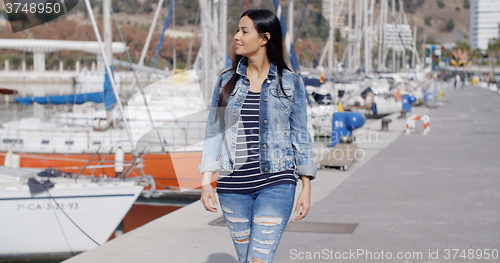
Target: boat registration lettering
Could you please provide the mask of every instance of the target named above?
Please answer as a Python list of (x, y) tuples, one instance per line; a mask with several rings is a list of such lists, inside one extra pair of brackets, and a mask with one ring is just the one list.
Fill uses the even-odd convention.
[(62, 203), (63, 202), (57, 204), (47, 203), (22, 203), (16, 204), (17, 206), (17, 211), (21, 211), (25, 210), (30, 211), (40, 211), (56, 209), (70, 210), (74, 210), (79, 209), (79, 207), (78, 202), (72, 202)]

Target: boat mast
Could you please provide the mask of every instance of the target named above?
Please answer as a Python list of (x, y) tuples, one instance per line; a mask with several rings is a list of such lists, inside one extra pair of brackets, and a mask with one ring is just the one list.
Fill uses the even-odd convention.
[(383, 0), (384, 2), (383, 24), (382, 27), (382, 49), (383, 47), (381, 54), (382, 52), (382, 61), (381, 65), (383, 70), (388, 69), (388, 67), (386, 64), (387, 55), (386, 42), (387, 39), (385, 37), (386, 33), (386, 29), (388, 10), (388, 0)]
[(369, 40), (368, 38), (369, 44), (369, 53), (370, 53), (369, 57), (370, 63), (369, 62), (370, 70), (370, 71), (373, 70), (373, 59), (374, 61), (372, 54), (373, 47), (373, 43), (374, 23), (374, 17), (375, 13), (374, 8), (375, 0), (371, 0), (370, 3), (370, 8), (369, 13), (370, 17), (369, 26)]
[[(201, 14), (201, 19), (200, 23), (201, 27), (201, 41), (202, 59), (203, 67), (202, 65), (203, 79), (202, 77), (203, 85), (204, 97), (206, 101), (206, 105), (209, 105), (211, 96), (210, 97), (211, 91), (211, 87), (209, 79), (209, 53), (210, 51), (208, 39), (207, 21), (207, 17)], [(200, 12), (202, 13), (205, 11), (200, 7)], [(203, 1), (205, 0), (200, 0), (200, 5)]]
[(214, 31), (219, 30), (214, 25), (211, 15), (210, 1), (203, 0), (199, 0), (201, 20), (201, 28), (202, 34), (201, 43), (202, 67), (202, 79), (201, 79), (206, 105), (209, 105), (213, 90), (215, 86), (215, 82), (218, 75), (226, 66), (226, 56), (225, 51), (222, 50), (219, 40)]
[(219, 42), (221, 46), (225, 60), (227, 59), (227, 4), (228, 4), (227, 0), (220, 0), (220, 13), (219, 20), (220, 18), (219, 28), (220, 26)]
[(116, 85), (113, 77), (108, 59), (107, 54), (103, 46), (99, 31), (96, 22), (95, 18), (92, 11), (92, 7), (89, 0), (85, 0), (85, 2), (94, 31), (99, 48), (103, 57), (106, 72), (107, 72), (118, 106), (122, 116), (124, 125), (131, 145), (131, 149), (135, 152), (135, 147), (131, 132), (122, 106), (119, 94), (118, 94)]
[[(404, 70), (406, 69), (407, 60), (406, 51), (407, 53), (406, 47), (403, 42), (403, 49), (399, 52), (401, 52), (400, 58), (401, 56), (401, 61), (400, 63), (401, 67), (398, 67)], [(399, 8), (399, 25), (403, 25), (406, 24), (403, 17), (404, 13), (404, 8), (402, 3), (400, 3)]]
[[(112, 5), (111, 1), (102, 1), (103, 23), (103, 28), (105, 47), (105, 54), (107, 59), (110, 66), (113, 66), (113, 62), (112, 43), (113, 39), (112, 32), (111, 15), (111, 11), (110, 8), (112, 8), (111, 3)], [(113, 75), (108, 75), (111, 76)]]
[(384, 67), (385, 60), (383, 58), (383, 53), (385, 53), (384, 47), (384, 34), (386, 14), (387, 0), (382, 0), (380, 12), (379, 17), (379, 23), (378, 50), (378, 63), (377, 67), (378, 71), (382, 71)]
[(352, 71), (353, 64), (352, 66), (353, 59), (352, 57), (353, 55), (353, 38), (352, 34), (353, 30), (352, 26), (352, 0), (349, 0), (348, 5), (348, 28), (349, 26), (348, 35), (348, 69), (348, 73), (352, 73), (353, 69)]
[(369, 35), (368, 24), (368, 0), (363, 0), (363, 7), (364, 33), (364, 67), (365, 75), (369, 74), (370, 68), (370, 56), (368, 40)]
[(150, 43), (153, 33), (155, 29), (159, 14), (163, 5), (164, 0), (159, 0), (159, 1), (156, 8), (152, 23), (151, 25), (142, 51), (141, 54), (138, 64), (140, 65), (144, 65), (144, 63), (145, 57), (149, 48)]
[[(392, 58), (391, 60), (392, 72), (396, 72), (396, 52), (393, 46), (392, 51)], [(395, 17), (396, 17), (395, 14), (396, 11), (395, 6), (395, 0), (392, 0), (392, 16), (393, 24), (396, 24)]]
[(361, 38), (362, 28), (363, 8), (362, 0), (357, 0), (356, 5), (356, 12), (355, 31), (356, 37), (355, 42), (356, 44), (354, 57), (355, 61), (355, 64), (354, 69), (357, 70), (360, 68), (361, 60), (360, 52), (361, 50)]
[(330, 25), (329, 31), (328, 52), (328, 71), (333, 74), (333, 70), (334, 66), (333, 64), (334, 46), (334, 1), (336, 0), (330, 0), (329, 7), (329, 27)]
[[(219, 7), (219, 0), (213, 0), (212, 13), (212, 19), (214, 26), (215, 29), (218, 29), (219, 27), (219, 21), (218, 17)], [(214, 33), (216, 37), (219, 37), (219, 30), (214, 30)], [(209, 2), (210, 4), (210, 1)]]

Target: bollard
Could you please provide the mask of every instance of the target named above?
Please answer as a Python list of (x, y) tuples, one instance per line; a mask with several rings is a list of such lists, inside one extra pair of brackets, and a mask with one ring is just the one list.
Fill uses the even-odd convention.
[(354, 135), (350, 135), (348, 136), (341, 136), (339, 139), (339, 143), (352, 143), (356, 139)]
[(352, 131), (363, 126), (365, 122), (365, 118), (363, 114), (350, 112), (335, 112), (332, 117), (332, 133), (331, 140), (332, 142), (331, 147), (333, 147), (340, 142), (345, 142), (354, 140), (354, 137), (352, 135)]
[(389, 131), (389, 123), (393, 121), (392, 120), (387, 118), (382, 118), (381, 121), (381, 131)]
[(402, 110), (401, 113), (401, 115), (397, 118), (402, 119), (406, 119), (406, 113), (409, 111), (407, 110)]

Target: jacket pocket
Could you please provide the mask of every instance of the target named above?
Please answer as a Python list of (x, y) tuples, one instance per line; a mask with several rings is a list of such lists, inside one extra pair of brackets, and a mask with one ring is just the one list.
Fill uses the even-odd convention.
[[(271, 88), (270, 91), (273, 96), (279, 98), (284, 98), (288, 97), (288, 98), (292, 99), (293, 94), (293, 90), (291, 87), (283, 86), (285, 92), (284, 94), (282, 89), (281, 91), (281, 87), (278, 86), (278, 88), (274, 87)], [(285, 95), (286, 93), (286, 97)]]

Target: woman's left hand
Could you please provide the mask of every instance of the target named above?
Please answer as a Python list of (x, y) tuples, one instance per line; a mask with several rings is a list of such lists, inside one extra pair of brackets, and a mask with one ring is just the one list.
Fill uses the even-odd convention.
[[(311, 188), (310, 181), (308, 176), (303, 176), (302, 179), (303, 184), (301, 193), (299, 195), (297, 199), (295, 210), (295, 214), (299, 213), (299, 215), (294, 219), (297, 221), (303, 219), (308, 213), (310, 209), (310, 204)], [(300, 207), (302, 207), (302, 211), (300, 211)]]

